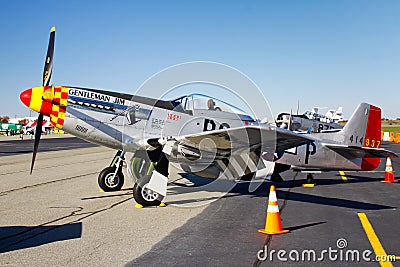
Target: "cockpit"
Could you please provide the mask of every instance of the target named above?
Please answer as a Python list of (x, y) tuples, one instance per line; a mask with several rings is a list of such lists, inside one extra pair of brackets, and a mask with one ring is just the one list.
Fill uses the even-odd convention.
[(206, 95), (200, 94), (191, 94), (193, 95), (184, 96), (171, 101), (177, 111), (185, 112), (190, 114), (194, 114), (197, 111), (205, 110), (219, 112), (228, 113), (232, 113), (249, 117), (252, 118), (249, 114), (241, 109), (223, 101)]

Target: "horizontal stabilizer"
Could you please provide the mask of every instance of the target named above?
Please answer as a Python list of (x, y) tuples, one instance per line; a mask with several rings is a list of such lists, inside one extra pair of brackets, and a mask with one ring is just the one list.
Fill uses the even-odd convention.
[(380, 148), (360, 147), (342, 145), (338, 145), (330, 144), (325, 146), (333, 150), (339, 154), (347, 158), (375, 158), (398, 157), (397, 154), (391, 151), (384, 149)]

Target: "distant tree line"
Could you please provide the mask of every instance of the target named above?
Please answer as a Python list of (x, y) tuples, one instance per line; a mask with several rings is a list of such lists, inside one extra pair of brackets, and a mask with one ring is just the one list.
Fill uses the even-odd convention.
[(10, 118), (8, 117), (10, 116), (0, 116), (0, 123), (8, 123)]

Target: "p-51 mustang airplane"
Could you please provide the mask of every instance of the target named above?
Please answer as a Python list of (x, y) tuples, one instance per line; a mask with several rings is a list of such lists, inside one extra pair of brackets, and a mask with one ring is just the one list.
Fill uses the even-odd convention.
[(343, 128), (343, 125), (336, 123), (341, 119), (342, 111), (342, 107), (340, 107), (336, 110), (329, 110), (326, 115), (318, 114), (318, 108), (313, 108), (313, 111), (307, 111), (303, 114), (299, 115), (294, 115), (290, 113), (281, 113), (277, 116), (276, 123), (278, 127), (300, 132), (331, 132), (336, 131)]
[[(134, 152), (133, 160), (126, 165), (136, 179), (133, 194), (136, 201), (143, 205), (158, 205), (166, 194), (170, 161), (180, 164), (184, 170), (202, 177), (223, 178), (234, 180), (271, 175), (271, 179), (277, 181), (282, 180), (279, 173), (291, 168), (298, 170), (372, 170), (377, 167), (382, 157), (395, 157), (395, 154), (380, 147), (380, 122), (381, 110), (377, 107), (364, 103), (359, 106), (343, 130), (333, 133), (300, 134), (259, 122), (241, 110), (219, 100), (202, 95), (189, 95), (168, 101), (93, 89), (64, 86), (48, 86), (52, 71), (55, 31), (53, 26), (50, 34), (50, 38), (43, 76), (43, 86), (28, 89), (21, 93), (20, 98), (24, 104), (39, 114), (31, 167), (32, 172), (40, 140), (43, 116), (49, 116), (54, 126), (85, 140), (114, 149), (118, 151), (110, 167), (104, 168), (98, 178), (99, 186), (105, 191), (119, 190), (124, 182), (122, 168), (125, 152)], [(271, 162), (275, 162), (273, 173), (265, 171)]]

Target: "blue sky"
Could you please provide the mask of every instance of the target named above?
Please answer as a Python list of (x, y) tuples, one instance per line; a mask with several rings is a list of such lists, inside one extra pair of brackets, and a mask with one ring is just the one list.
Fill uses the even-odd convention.
[(275, 114), (295, 108), (299, 99), (301, 112), (314, 106), (336, 108), (341, 104), (344, 108), (344, 115), (347, 119), (360, 102), (368, 102), (382, 107), (384, 117), (395, 118), (400, 117), (399, 101), (400, 91), (400, 1), (338, 0), (284, 1), (0, 1), (0, 62), (0, 116), (8, 115), (12, 117), (29, 115), (29, 111), (19, 100), (19, 93), (25, 89), (40, 85), (50, 29), (54, 24), (57, 28), (54, 66), (52, 80), (54, 84), (99, 88), (132, 93), (150, 76), (172, 65), (190, 61), (214, 61), (234, 67), (250, 77), (262, 90)]

